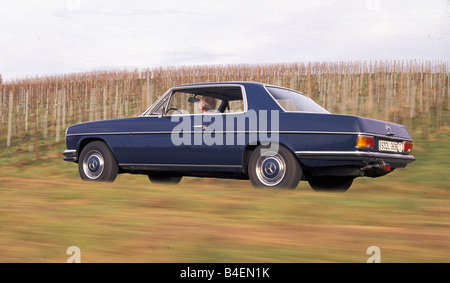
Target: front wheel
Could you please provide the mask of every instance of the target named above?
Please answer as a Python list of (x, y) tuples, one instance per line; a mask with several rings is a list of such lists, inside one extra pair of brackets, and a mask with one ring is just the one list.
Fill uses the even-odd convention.
[(79, 172), (81, 179), (89, 181), (96, 181), (113, 182), (118, 174), (119, 168), (115, 159), (108, 146), (103, 142), (99, 141), (91, 142), (85, 146), (80, 155), (79, 163), (78, 164), (79, 168)]
[(354, 177), (340, 176), (313, 176), (308, 179), (309, 184), (313, 189), (315, 191), (338, 192), (344, 192), (348, 190), (353, 183)]
[(249, 159), (248, 172), (249, 177), (254, 187), (282, 188), (295, 189), (297, 186), (302, 176), (302, 171), (298, 161), (288, 149), (280, 145), (277, 151), (272, 151), (266, 146), (259, 146), (254, 150)]

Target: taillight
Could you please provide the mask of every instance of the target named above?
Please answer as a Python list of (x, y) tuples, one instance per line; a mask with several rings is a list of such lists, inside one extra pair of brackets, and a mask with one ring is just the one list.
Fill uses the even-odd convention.
[(404, 142), (404, 152), (406, 153), (410, 153), (412, 150), (413, 146), (412, 142)]
[(367, 136), (359, 135), (358, 138), (356, 146), (357, 148), (361, 148), (372, 149), (374, 146), (375, 138), (371, 136)]

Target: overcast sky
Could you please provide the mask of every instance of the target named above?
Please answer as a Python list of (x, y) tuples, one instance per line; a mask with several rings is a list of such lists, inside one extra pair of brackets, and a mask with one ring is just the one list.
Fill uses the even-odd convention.
[(450, 0), (407, 0), (403, 1), (387, 0), (258, 0), (213, 0), (209, 1), (193, 0), (160, 1), (128, 0), (0, 0), (0, 72), (5, 80), (47, 75), (119, 68), (147, 68), (170, 66), (214, 64), (275, 63), (321, 61), (386, 60), (411, 59), (435, 59), (450, 60)]

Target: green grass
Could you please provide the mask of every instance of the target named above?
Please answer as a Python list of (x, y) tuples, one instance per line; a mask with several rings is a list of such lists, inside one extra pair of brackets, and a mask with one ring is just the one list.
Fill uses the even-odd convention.
[(370, 255), (366, 255), (367, 247), (375, 245), (381, 249), (381, 262), (450, 262), (450, 203), (450, 162), (449, 129), (443, 129), (430, 141), (414, 141), (414, 151), (417, 161), (382, 178), (358, 178), (347, 193), (316, 193), (303, 181), (295, 191), (284, 190), (254, 189), (248, 181), (227, 180), (200, 178), (184, 178), (178, 186), (150, 184), (146, 176), (121, 174), (113, 184), (82, 182), (79, 177), (76, 164), (62, 161), (63, 143), (46, 147), (41, 153), (41, 160), (34, 161), (34, 153), (20, 148), (6, 148), (0, 154), (0, 262), (65, 262), (70, 256), (65, 254), (68, 246), (77, 246), (81, 249), (81, 262), (366, 262)]

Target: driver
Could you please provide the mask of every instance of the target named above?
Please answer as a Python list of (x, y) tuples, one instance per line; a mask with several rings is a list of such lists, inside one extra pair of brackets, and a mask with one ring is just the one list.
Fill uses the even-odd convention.
[(199, 108), (202, 112), (203, 113), (207, 112), (211, 110), (215, 110), (216, 106), (216, 99), (212, 97), (206, 96), (202, 96), (200, 99), (200, 103), (198, 103), (198, 106)]

